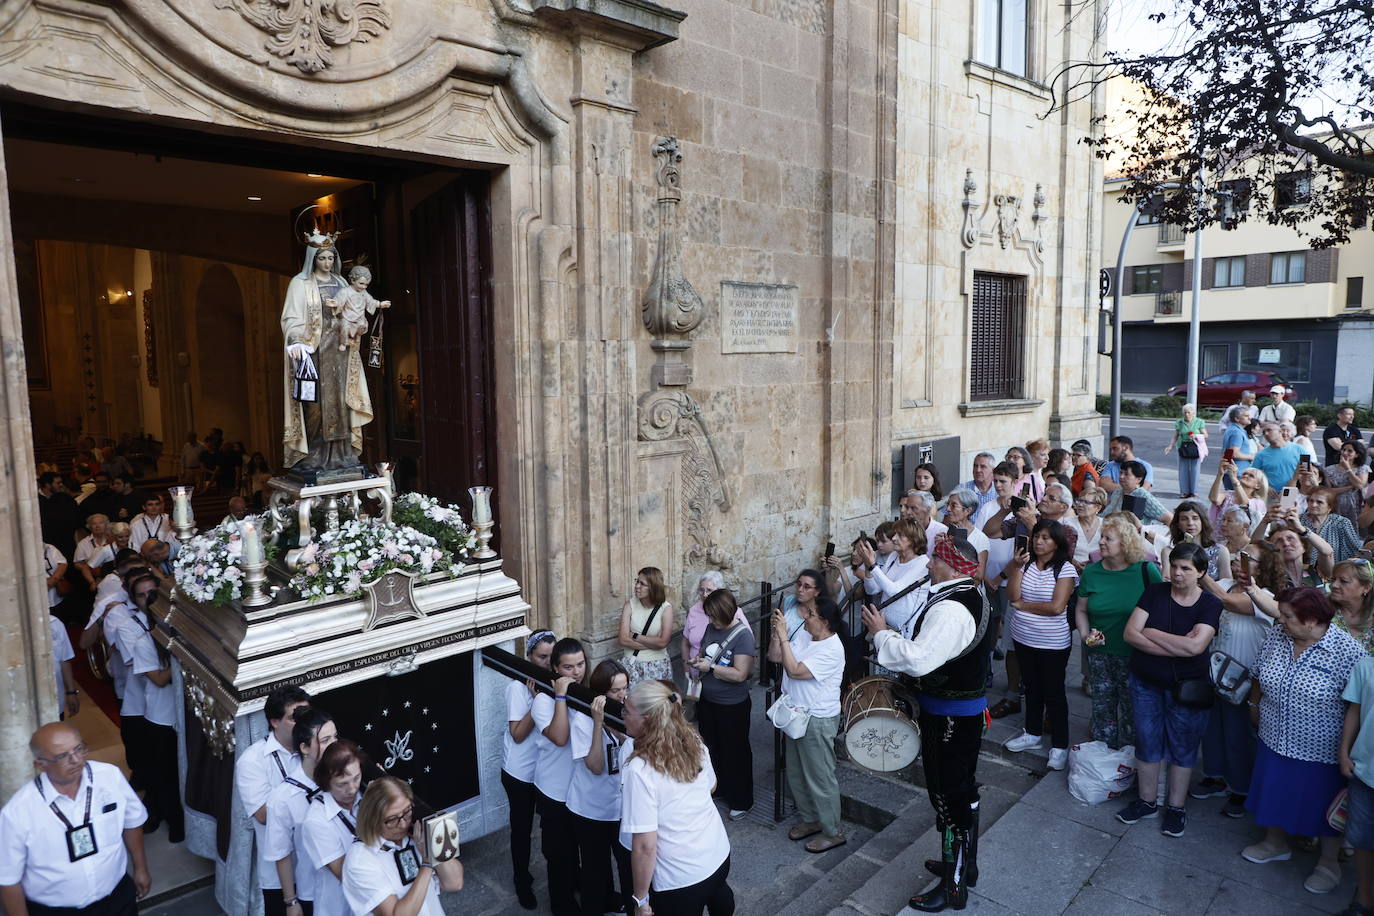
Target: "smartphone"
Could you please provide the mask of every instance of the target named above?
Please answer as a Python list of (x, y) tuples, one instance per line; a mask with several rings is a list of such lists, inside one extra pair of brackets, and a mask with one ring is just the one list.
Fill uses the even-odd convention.
[(1016, 536), (1014, 543), (1014, 552), (1029, 552), (1029, 537), (1024, 535)]
[(1012, 496), (1010, 499), (1010, 505), (1012, 513), (1016, 513), (1030, 506), (1029, 500), (1020, 496)]
[(1280, 501), (1280, 509), (1285, 512), (1292, 508), (1296, 507), (1298, 492), (1297, 488), (1289, 486), (1282, 489)]
[(1231, 461), (1235, 461), (1236, 447), (1227, 447), (1223, 453), (1223, 460)]
[(1124, 511), (1128, 511), (1134, 514), (1139, 518), (1143, 501), (1142, 497), (1135, 494), (1123, 495), (1121, 509)]
[(1021, 492), (1021, 496), (1026, 497), (1030, 496), (1031, 490), (1031, 486), (1030, 481), (1026, 481), (1022, 483)]
[(1240, 555), (1240, 565), (1243, 576), (1248, 580), (1252, 578), (1251, 567), (1251, 556), (1243, 551)]
[(1305, 471), (1310, 469), (1311, 465), (1311, 455), (1305, 452), (1300, 456), (1299, 463), (1299, 468)]
[(827, 542), (825, 556), (827, 559), (835, 555), (835, 546), (834, 542)]

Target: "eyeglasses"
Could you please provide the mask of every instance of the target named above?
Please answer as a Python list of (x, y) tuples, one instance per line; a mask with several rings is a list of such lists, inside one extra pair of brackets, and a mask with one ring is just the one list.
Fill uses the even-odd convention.
[(384, 818), (383, 825), (387, 827), (396, 827), (411, 820), (414, 812), (413, 806), (408, 807), (400, 814)]
[(54, 757), (49, 758), (38, 756), (37, 759), (43, 763), (63, 765), (73, 760), (84, 760), (88, 752), (88, 745), (81, 743), (72, 748), (70, 751), (59, 754)]

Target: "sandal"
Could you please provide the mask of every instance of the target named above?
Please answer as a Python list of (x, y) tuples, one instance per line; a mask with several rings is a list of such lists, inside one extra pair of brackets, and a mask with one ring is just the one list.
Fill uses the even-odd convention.
[(807, 842), (804, 847), (808, 852), (815, 853), (822, 853), (847, 843), (847, 838), (842, 833), (834, 836), (827, 836), (817, 837)]
[(995, 719), (1003, 718), (1009, 715), (1020, 713), (1022, 710), (1020, 699), (1004, 698), (992, 707), (989, 712), (990, 716)]
[(797, 841), (813, 836), (821, 832), (822, 828), (820, 824), (815, 822), (805, 822), (794, 825), (788, 832), (788, 837), (790, 840)]

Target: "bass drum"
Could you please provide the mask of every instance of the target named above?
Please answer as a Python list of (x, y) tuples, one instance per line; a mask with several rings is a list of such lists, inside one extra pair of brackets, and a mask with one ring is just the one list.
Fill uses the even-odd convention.
[(96, 680), (107, 682), (111, 680), (108, 663), (108, 655), (109, 649), (103, 639), (97, 638), (92, 646), (86, 650), (86, 658), (91, 672)]
[(854, 763), (877, 772), (893, 772), (904, 768), (916, 761), (920, 753), (921, 742), (919, 730), (916, 724), (919, 708), (913, 695), (896, 680), (882, 675), (873, 675), (853, 684), (843, 703), (844, 741), (847, 752)]

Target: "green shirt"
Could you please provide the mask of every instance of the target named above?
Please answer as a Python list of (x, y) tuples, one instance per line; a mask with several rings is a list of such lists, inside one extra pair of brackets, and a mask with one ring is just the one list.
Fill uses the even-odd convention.
[(1175, 421), (1176, 434), (1180, 440), (1192, 433), (1198, 433), (1205, 432), (1206, 428), (1205, 420), (1199, 417), (1195, 417), (1193, 421), (1187, 422), (1180, 418)]
[[(1122, 570), (1110, 572), (1100, 561), (1087, 566), (1083, 571), (1078, 590), (1079, 597), (1088, 599), (1088, 625), (1102, 632), (1106, 641), (1099, 647), (1088, 647), (1090, 651), (1125, 657), (1129, 657), (1134, 649), (1124, 640), (1124, 628), (1144, 591), (1146, 577), (1150, 583), (1162, 581), (1161, 573), (1155, 564), (1147, 561), (1133, 564)], [(1142, 576), (1142, 565), (1146, 569)]]

